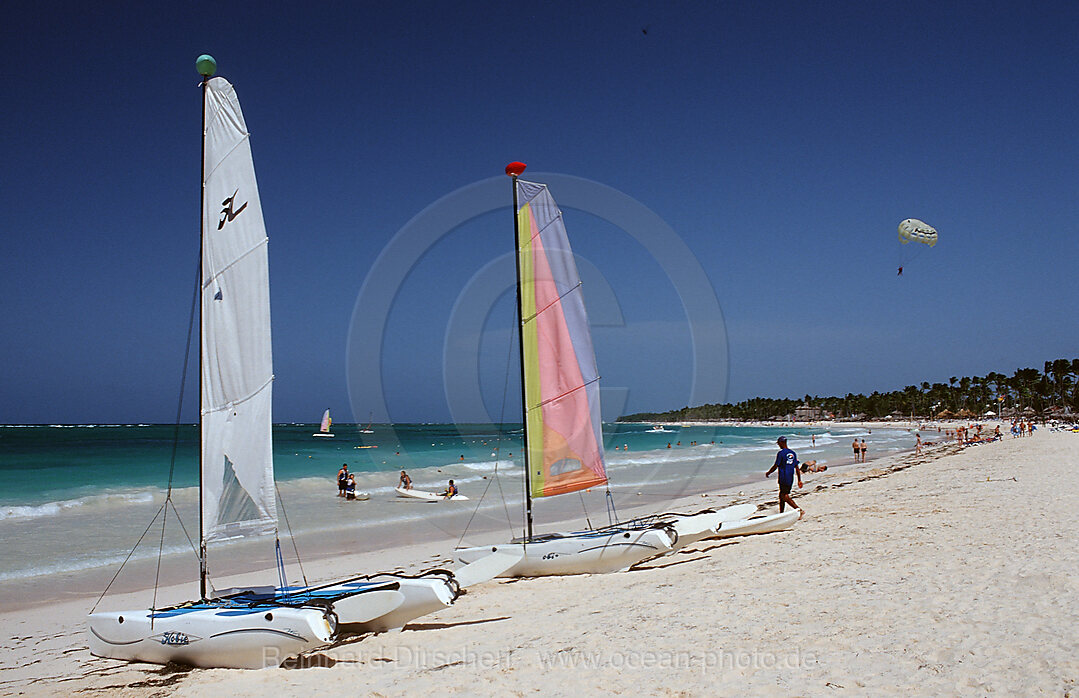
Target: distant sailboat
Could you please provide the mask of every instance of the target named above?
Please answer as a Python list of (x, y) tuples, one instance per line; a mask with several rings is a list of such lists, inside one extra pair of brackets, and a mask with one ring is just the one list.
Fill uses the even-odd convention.
[(359, 430), (359, 433), (366, 434), (372, 434), (375, 432), (371, 429), (373, 422), (373, 412), (369, 417), (369, 421), (366, 427)]
[(532, 516), (532, 498), (569, 493), (606, 484), (600, 417), (598, 373), (577, 268), (561, 214), (546, 185), (518, 180), (526, 165), (512, 162), (505, 170), (512, 177), (517, 261), (517, 291), (523, 407), (526, 511), (524, 536), (502, 545), (458, 548), (457, 559), (468, 564), (493, 551), (519, 557), (519, 561), (499, 576), (532, 576), (614, 572), (671, 550), (678, 536), (673, 527), (666, 524), (634, 528), (615, 525), (602, 529), (564, 533), (534, 534)]
[(332, 422), (329, 409), (327, 407), (322, 417), (319, 431), (313, 434), (314, 437), (324, 437), (333, 438), (334, 434), (330, 432)]

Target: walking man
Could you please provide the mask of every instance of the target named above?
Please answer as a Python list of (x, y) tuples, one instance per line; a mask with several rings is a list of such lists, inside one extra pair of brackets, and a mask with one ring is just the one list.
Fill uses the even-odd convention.
[(783, 513), (786, 503), (799, 511), (799, 520), (804, 516), (804, 511), (796, 504), (791, 495), (793, 480), (797, 477), (798, 487), (802, 488), (803, 484), (797, 458), (795, 452), (787, 447), (786, 437), (780, 436), (776, 441), (780, 449), (772, 466), (766, 473), (766, 477), (770, 477), (773, 471), (778, 470), (779, 502), (779, 512)]

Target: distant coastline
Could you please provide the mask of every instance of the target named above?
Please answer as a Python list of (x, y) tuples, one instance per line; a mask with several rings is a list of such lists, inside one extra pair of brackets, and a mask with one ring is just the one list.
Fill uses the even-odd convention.
[(1070, 417), (1079, 412), (1079, 358), (1061, 359), (1044, 361), (1042, 372), (1034, 368), (1018, 368), (1011, 376), (991, 371), (984, 376), (949, 377), (947, 383), (926, 381), (891, 392), (820, 397), (806, 394), (802, 399), (756, 397), (736, 403), (715, 403), (661, 412), (643, 412), (620, 416), (616, 421), (623, 423), (676, 423), (691, 422), (703, 424), (772, 424), (828, 422), (845, 424), (964, 419), (1026, 417), (1043, 421), (1050, 418)]

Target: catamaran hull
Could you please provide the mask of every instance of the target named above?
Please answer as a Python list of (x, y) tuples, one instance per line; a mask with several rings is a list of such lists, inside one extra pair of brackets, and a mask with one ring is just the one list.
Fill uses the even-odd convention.
[(328, 644), (336, 631), (332, 615), (319, 609), (265, 606), (253, 609), (218, 607), (164, 610), (155, 613), (152, 624), (150, 610), (93, 613), (89, 617), (89, 647), (91, 654), (99, 657), (159, 664), (176, 663), (198, 667), (256, 669), (278, 666), (288, 657)]
[(520, 554), (521, 560), (498, 576), (503, 577), (533, 577), (540, 576), (608, 573), (623, 570), (646, 559), (669, 552), (672, 548), (677, 534), (669, 530), (650, 529), (610, 532), (589, 532), (577, 534), (565, 534), (548, 540), (526, 543), (513, 543), (495, 546), (486, 546), (457, 549), (456, 554), (458, 561), (466, 564), (497, 551), (513, 551)]
[[(364, 603), (363, 595), (343, 599), (332, 603), (338, 618), (338, 627), (341, 632), (358, 633), (398, 630), (417, 618), (450, 607), (459, 594), (459, 589), (452, 577), (430, 577), (394, 579), (399, 585), (400, 603), (387, 612), (372, 617)], [(332, 594), (339, 587), (327, 587), (322, 592)], [(341, 585), (341, 591), (347, 590), (348, 585)]]
[(722, 523), (720, 527), (712, 537), (719, 538), (725, 538), (774, 532), (790, 529), (799, 520), (800, 511), (791, 509), (785, 512), (776, 514), (755, 516), (744, 519)]
[(362, 632), (382, 632), (401, 629), (408, 623), (422, 616), (440, 611), (451, 606), (459, 592), (454, 582), (446, 579), (421, 579), (401, 579), (399, 591), (405, 596), (403, 603), (393, 611), (366, 622), (356, 623), (354, 628)]
[(717, 528), (728, 522), (749, 517), (756, 511), (756, 506), (752, 504), (746, 504), (729, 507), (718, 511), (685, 516), (674, 515), (671, 524), (678, 534), (672, 553), (696, 542), (715, 536)]

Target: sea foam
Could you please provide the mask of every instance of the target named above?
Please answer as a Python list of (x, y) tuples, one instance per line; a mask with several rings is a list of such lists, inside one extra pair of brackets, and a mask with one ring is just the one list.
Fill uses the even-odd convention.
[(111, 493), (87, 496), (73, 499), (49, 502), (37, 505), (18, 505), (0, 506), (0, 521), (20, 519), (31, 519), (56, 516), (71, 510), (93, 507), (116, 506), (154, 502), (156, 491), (145, 490), (128, 493)]

